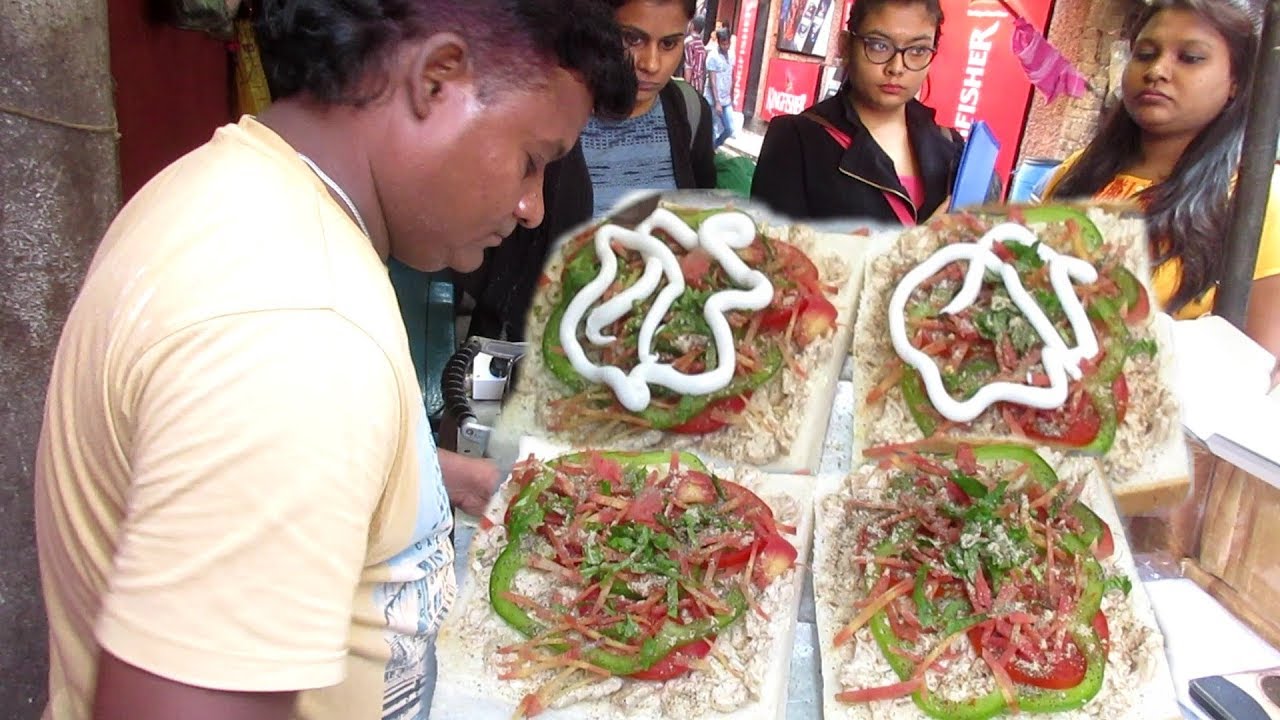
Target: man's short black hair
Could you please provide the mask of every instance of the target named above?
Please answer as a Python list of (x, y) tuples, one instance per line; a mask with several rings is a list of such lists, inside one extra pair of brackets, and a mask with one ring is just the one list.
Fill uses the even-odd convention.
[[(666, 3), (672, 3), (681, 5), (686, 18), (691, 20), (695, 18), (697, 0), (651, 0), (659, 4)], [(616, 10), (637, 0), (609, 0), (609, 4)]]
[(698, 15), (691, 20), (693, 30), (696, 34), (701, 35), (704, 33), (706, 25), (705, 17)]
[(730, 41), (731, 35), (730, 31), (726, 28), (718, 28), (715, 33), (715, 37), (718, 42), (727, 43)]
[(270, 88), (276, 99), (305, 93), (325, 103), (363, 105), (381, 94), (384, 84), (366, 85), (402, 42), (453, 31), (467, 41), (482, 98), (501, 90), (531, 87), (557, 66), (579, 74), (592, 95), (597, 114), (628, 116), (634, 103), (637, 80), (621, 39), (621, 34), (607, 7), (596, 0), (263, 0), (256, 29)]

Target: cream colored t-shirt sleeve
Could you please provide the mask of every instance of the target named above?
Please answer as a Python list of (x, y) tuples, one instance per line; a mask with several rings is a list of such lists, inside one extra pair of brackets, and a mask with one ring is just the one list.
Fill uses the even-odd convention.
[(126, 451), (133, 472), (116, 558), (95, 635), (104, 649), (128, 663), (177, 682), (207, 688), (242, 691), (284, 691), (329, 686), (342, 679), (355, 590), (365, 563), (369, 523), (401, 438), (400, 393), (389, 359), (369, 336), (334, 311), (320, 309), (257, 312), (205, 321), (150, 347), (129, 373), (121, 403), (137, 431)]

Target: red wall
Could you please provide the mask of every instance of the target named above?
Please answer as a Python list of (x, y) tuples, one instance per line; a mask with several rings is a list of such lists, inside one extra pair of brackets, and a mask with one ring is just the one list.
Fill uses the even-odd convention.
[(149, 10), (152, 0), (112, 0), (108, 3), (111, 71), (116, 85), (116, 109), (120, 132), (120, 162), (123, 196), (126, 201), (148, 180), (172, 161), (206, 141), (215, 128), (232, 120), (230, 62), (225, 43), (199, 32), (181, 30), (153, 19)]
[[(979, 120), (986, 121), (1002, 145), (996, 169), (1006, 188), (1020, 147), (1032, 91), (1031, 83), (1011, 47), (1014, 19), (998, 0), (942, 0), (945, 17), (942, 39), (929, 73), (929, 93), (923, 102), (937, 111), (937, 123), (945, 127), (954, 127), (967, 137), (970, 124)], [(1011, 4), (1021, 6), (1027, 20), (1040, 32), (1044, 31), (1055, 0), (1023, 0)]]

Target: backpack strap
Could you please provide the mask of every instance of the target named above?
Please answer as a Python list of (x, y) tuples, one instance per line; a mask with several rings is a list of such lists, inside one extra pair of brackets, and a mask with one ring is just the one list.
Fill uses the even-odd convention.
[(852, 137), (848, 134), (833, 125), (830, 121), (818, 114), (808, 110), (799, 115), (823, 127), (828, 134), (833, 138), (842, 149), (847, 151), (850, 147), (852, 143)]
[(689, 122), (690, 132), (690, 148), (692, 148), (696, 139), (701, 120), (702, 110), (700, 99), (697, 91), (690, 83), (678, 78), (673, 78), (671, 82), (675, 84), (679, 90), (686, 109), (686, 116)]

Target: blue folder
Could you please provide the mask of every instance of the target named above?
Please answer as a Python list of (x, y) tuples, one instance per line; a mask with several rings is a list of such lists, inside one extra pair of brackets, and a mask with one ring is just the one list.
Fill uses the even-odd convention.
[(963, 152), (952, 195), (949, 211), (961, 210), (967, 207), (977, 206), (985, 203), (994, 175), (1001, 146), (988, 124), (983, 121), (977, 121), (972, 125), (968, 139)]

